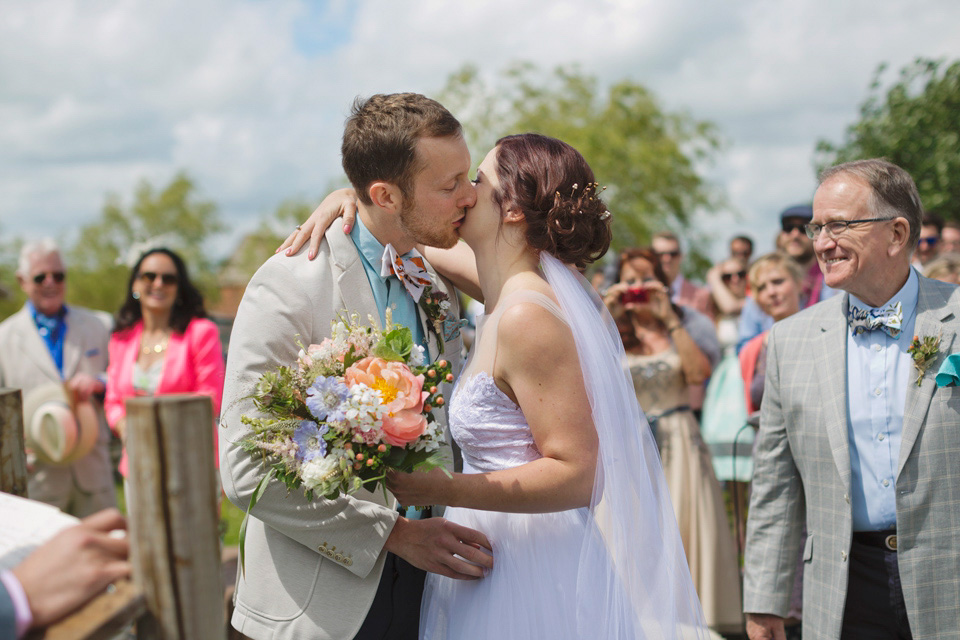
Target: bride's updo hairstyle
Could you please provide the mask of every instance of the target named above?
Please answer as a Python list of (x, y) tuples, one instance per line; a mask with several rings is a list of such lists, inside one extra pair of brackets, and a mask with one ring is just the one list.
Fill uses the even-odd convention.
[(610, 213), (599, 196), (593, 172), (581, 154), (571, 146), (559, 140), (538, 134), (527, 133), (501, 138), (497, 143), (497, 174), (500, 189), (493, 194), (494, 202), (501, 208), (514, 206), (524, 214), (527, 225), (526, 240), (532, 249), (549, 253), (562, 262), (572, 264), (581, 269), (606, 253), (611, 241)]

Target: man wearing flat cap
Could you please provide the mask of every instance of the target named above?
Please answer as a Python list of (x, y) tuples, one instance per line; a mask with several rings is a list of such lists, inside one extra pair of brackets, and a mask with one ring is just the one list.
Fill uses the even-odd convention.
[[(52, 239), (47, 238), (25, 245), (21, 251), (16, 276), (28, 299), (23, 308), (0, 324), (0, 387), (21, 388), (24, 399), (44, 386), (63, 385), (74, 400), (82, 403), (93, 402), (98, 418), (96, 441), (89, 453), (66, 464), (54, 464), (31, 455), (29, 460), (28, 494), (30, 498), (51, 504), (78, 517), (83, 517), (116, 504), (111, 464), (108, 449), (110, 435), (96, 396), (104, 391), (103, 375), (107, 364), (109, 331), (104, 322), (89, 310), (65, 303), (65, 270), (59, 250)], [(75, 425), (84, 428), (90, 423), (84, 420)], [(34, 416), (24, 415), (27, 427)]]

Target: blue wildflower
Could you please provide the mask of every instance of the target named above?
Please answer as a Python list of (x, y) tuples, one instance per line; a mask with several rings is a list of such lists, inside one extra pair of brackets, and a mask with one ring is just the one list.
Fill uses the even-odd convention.
[(348, 396), (348, 387), (333, 377), (327, 377), (319, 376), (307, 390), (306, 404), (311, 413), (317, 421), (325, 421), (330, 422), (343, 421), (345, 418), (341, 405)]
[(324, 457), (327, 452), (327, 443), (322, 437), (328, 430), (327, 425), (319, 425), (315, 422), (308, 420), (302, 420), (299, 427), (295, 429), (293, 437), (298, 447), (296, 455), (297, 460), (301, 462), (305, 462), (318, 457)]

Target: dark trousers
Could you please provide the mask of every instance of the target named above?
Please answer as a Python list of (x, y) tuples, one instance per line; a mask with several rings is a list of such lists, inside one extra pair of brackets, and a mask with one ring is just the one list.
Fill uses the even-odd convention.
[(377, 592), (368, 614), (354, 640), (417, 640), (419, 628), (420, 607), (426, 572), (415, 567), (393, 553), (387, 553), (385, 564)]
[(879, 546), (878, 541), (882, 536), (875, 534), (854, 534), (850, 557), (849, 579), (841, 635), (842, 640), (912, 640), (898, 569), (897, 552)]

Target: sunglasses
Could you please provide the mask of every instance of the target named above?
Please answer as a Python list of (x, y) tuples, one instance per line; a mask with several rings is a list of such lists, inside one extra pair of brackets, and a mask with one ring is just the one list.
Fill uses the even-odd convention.
[(138, 277), (144, 284), (153, 284), (157, 278), (161, 279), (163, 285), (168, 286), (172, 286), (178, 284), (179, 280), (177, 274), (171, 273), (166, 273), (160, 274), (153, 272), (141, 272)]
[(918, 244), (924, 244), (930, 247), (936, 246), (938, 242), (938, 238), (934, 236), (935, 237), (923, 237), (918, 239)]
[(681, 252), (678, 250), (674, 250), (672, 251), (666, 251), (654, 252), (659, 257), (667, 257), (676, 258), (680, 256)]
[(40, 285), (46, 280), (47, 276), (51, 277), (55, 283), (59, 284), (63, 282), (65, 278), (65, 273), (61, 271), (55, 272), (46, 272), (35, 275), (32, 279), (35, 284)]
[(789, 234), (796, 230), (805, 231), (806, 224), (801, 222), (784, 222), (781, 227), (784, 234)]
[(740, 270), (740, 271), (728, 273), (722, 273), (721, 278), (724, 283), (729, 283), (736, 276), (739, 280), (744, 280), (747, 275), (747, 270)]

